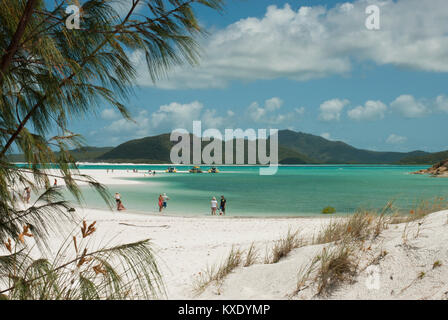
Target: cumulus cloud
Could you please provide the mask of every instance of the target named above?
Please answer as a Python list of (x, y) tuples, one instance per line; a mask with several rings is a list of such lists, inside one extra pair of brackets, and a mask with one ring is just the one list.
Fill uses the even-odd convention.
[[(264, 16), (260, 18), (248, 17), (213, 33), (209, 39), (202, 43), (204, 53), (199, 67), (194, 68), (188, 67), (177, 68), (169, 79), (158, 82), (157, 86), (161, 88), (198, 88), (223, 87), (233, 80), (251, 81), (261, 79), (272, 79), (284, 77), (294, 80), (308, 80), (338, 74), (350, 73), (354, 62), (373, 62), (379, 65), (389, 64), (412, 69), (436, 72), (448, 72), (448, 32), (446, 0), (431, 0), (431, 10), (428, 10), (428, 2), (419, 0), (359, 0), (352, 3), (338, 4), (331, 8), (320, 6), (293, 8), (287, 4), (283, 7), (272, 5), (268, 7)], [(381, 10), (381, 30), (371, 31), (365, 27), (365, 8), (371, 4), (377, 4)], [(153, 85), (148, 74), (145, 72), (140, 74), (138, 81), (141, 85)], [(134, 58), (139, 65), (138, 70), (144, 70), (144, 56), (136, 51)]]
[(285, 120), (285, 115), (275, 113), (276, 110), (280, 109), (284, 102), (278, 97), (274, 97), (265, 101), (264, 106), (260, 106), (257, 102), (252, 102), (248, 108), (248, 117), (252, 120), (257, 123), (263, 123), (276, 124), (280, 123)]
[(394, 100), (390, 105), (391, 109), (398, 112), (398, 113), (407, 118), (416, 118), (421, 117), (429, 113), (430, 109), (426, 106), (424, 102), (418, 101), (411, 95), (401, 95)]
[[(128, 138), (137, 138), (152, 135), (158, 133), (162, 133), (169, 132), (174, 129), (180, 128), (191, 129), (193, 120), (201, 120), (204, 115), (202, 114), (203, 108), (203, 104), (197, 101), (190, 102), (192, 103), (183, 104), (175, 102), (165, 105), (160, 106), (156, 111), (151, 113), (147, 110), (140, 110), (137, 114), (133, 116), (134, 121), (130, 121), (125, 119), (120, 119), (112, 122), (106, 129), (110, 134)], [(208, 114), (207, 110), (204, 114)]]
[(448, 114), (448, 97), (447, 97), (444, 95), (439, 95), (436, 99), (436, 108), (440, 111), (447, 112)]
[(383, 119), (387, 108), (385, 104), (380, 101), (376, 101), (368, 100), (364, 106), (359, 106), (355, 108), (348, 111), (347, 113), (349, 117), (354, 120), (360, 121), (365, 120), (374, 120)]
[(388, 138), (386, 139), (386, 143), (391, 144), (401, 144), (406, 142), (407, 140), (407, 138), (403, 136), (401, 136), (394, 134), (390, 134)]
[(101, 113), (101, 118), (105, 120), (111, 120), (116, 119), (120, 116), (118, 112), (117, 112), (113, 109), (104, 109)]
[(256, 102), (251, 103), (247, 109), (247, 116), (248, 120), (252, 121), (254, 125), (286, 125), (286, 124), (300, 119), (300, 118), (305, 112), (305, 107), (294, 108), (293, 112), (281, 112), (280, 110), (284, 103), (283, 100), (277, 97), (274, 97), (265, 101), (263, 106)]
[(168, 130), (175, 128), (191, 128), (193, 120), (201, 120), (202, 116), (203, 104), (197, 101), (190, 102), (192, 103), (183, 104), (176, 102), (165, 105), (160, 106), (158, 110), (150, 115), (151, 123), (153, 128), (165, 128)]
[(334, 99), (326, 101), (320, 105), (320, 109), (319, 120), (324, 121), (338, 121), (340, 120), (340, 116), (343, 109), (350, 102), (346, 99), (342, 100), (338, 99)]
[(185, 129), (191, 132), (193, 121), (201, 121), (203, 130), (211, 128), (215, 128), (221, 130), (228, 128), (270, 128), (274, 127), (281, 128), (287, 127), (292, 123), (299, 120), (305, 112), (305, 108), (301, 107), (286, 111), (281, 110), (284, 103), (283, 100), (277, 97), (273, 97), (264, 101), (263, 106), (256, 102), (251, 103), (248, 107), (244, 108), (237, 113), (230, 109), (223, 111), (212, 108), (206, 108), (200, 101), (195, 101), (188, 103), (184, 103), (174, 102), (160, 106), (154, 111), (150, 111), (146, 109), (140, 110), (137, 114), (132, 116), (135, 121), (129, 121), (125, 119), (118, 119), (110, 123), (105, 129), (113, 138), (119, 136), (123, 139), (129, 139), (138, 138), (151, 135), (170, 132), (175, 129)]

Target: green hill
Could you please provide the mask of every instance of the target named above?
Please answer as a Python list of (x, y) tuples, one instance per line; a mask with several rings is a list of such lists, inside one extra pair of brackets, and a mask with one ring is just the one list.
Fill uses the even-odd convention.
[[(448, 151), (433, 153), (428, 153), (421, 151), (416, 151), (407, 153), (397, 152), (381, 152), (359, 149), (339, 141), (331, 141), (319, 136), (288, 130), (280, 130), (279, 135), (279, 142), (278, 159), (280, 164), (339, 164), (343, 163), (352, 164), (432, 164), (448, 158)], [(161, 163), (170, 163), (170, 153), (172, 148), (176, 143), (170, 141), (170, 134), (162, 134), (155, 136), (147, 137), (128, 141), (114, 148), (110, 147), (97, 148), (93, 147), (88, 147), (72, 150), (72, 155), (79, 161), (123, 163), (123, 162), (160, 164)], [(10, 155), (11, 161), (18, 162), (24, 161), (23, 155)], [(233, 156), (236, 164), (236, 144), (234, 139)], [(245, 140), (245, 163), (247, 163), (247, 140)], [(225, 148), (223, 144), (223, 162), (225, 157)], [(210, 142), (203, 142), (202, 147), (206, 146)], [(191, 154), (190, 163), (193, 163)], [(190, 145), (192, 140), (190, 134)]]
[(128, 141), (120, 145), (98, 157), (97, 160), (112, 162), (124, 162), (145, 163), (170, 163), (170, 151), (174, 143), (170, 141), (170, 134), (163, 134), (157, 136), (147, 137)]
[(444, 151), (440, 152), (428, 154), (421, 156), (412, 156), (406, 157), (400, 160), (399, 163), (408, 164), (433, 164), (444, 161), (444, 160), (448, 159), (448, 151)]
[(421, 151), (416, 151), (408, 153), (392, 152), (381, 152), (358, 149), (340, 141), (331, 141), (319, 136), (288, 130), (279, 131), (279, 144), (293, 150), (300, 152), (310, 158), (322, 163), (345, 163), (372, 164), (395, 163), (406, 157), (427, 155), (428, 153)]
[[(170, 163), (170, 153), (171, 149), (176, 143), (170, 141), (170, 134), (163, 134), (161, 135), (133, 140), (124, 143), (97, 158), (98, 161), (121, 162), (146, 163)], [(283, 164), (298, 164), (315, 163), (316, 161), (301, 153), (295, 150), (290, 149), (279, 144), (279, 162)], [(234, 138), (233, 148), (234, 162), (236, 159), (236, 141)], [(225, 147), (222, 143), (223, 157), (222, 161), (224, 164), (225, 154)], [(208, 144), (210, 142), (203, 142), (202, 147)], [(192, 144), (192, 137), (190, 134), (190, 147)], [(247, 141), (245, 141), (245, 150), (247, 150)], [(247, 162), (247, 154), (245, 154), (245, 162)], [(192, 164), (192, 154), (190, 157), (190, 161)]]
[[(333, 163), (372, 164), (403, 163), (403, 159), (418, 157), (430, 156), (430, 154), (422, 151), (416, 151), (408, 153), (394, 152), (381, 152), (358, 149), (343, 142), (327, 140), (319, 136), (288, 130), (281, 130), (279, 133), (279, 164), (306, 164)], [(161, 135), (133, 140), (124, 143), (97, 158), (98, 161), (119, 162), (148, 163), (170, 163), (170, 151), (174, 143), (169, 140), (170, 134), (163, 134)], [(202, 142), (203, 147), (210, 142)], [(245, 163), (247, 163), (247, 155), (245, 155)], [(235, 156), (235, 142), (234, 144), (234, 158)], [(247, 140), (246, 142), (246, 153), (247, 151)], [(223, 154), (225, 149), (223, 146)]]

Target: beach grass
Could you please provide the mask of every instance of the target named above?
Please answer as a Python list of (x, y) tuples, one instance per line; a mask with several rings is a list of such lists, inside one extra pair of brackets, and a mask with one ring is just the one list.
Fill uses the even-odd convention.
[(255, 246), (255, 244), (256, 243), (252, 242), (248, 250), (247, 250), (243, 266), (246, 267), (248, 267), (254, 264), (258, 261), (259, 256), (258, 254), (258, 250)]
[(298, 248), (304, 244), (303, 240), (298, 237), (299, 230), (294, 231), (288, 230), (288, 233), (283, 237), (275, 242), (270, 255), (270, 260), (269, 257), (266, 261), (271, 264), (279, 262), (283, 258), (284, 258), (294, 249)]
[(242, 257), (243, 253), (240, 248), (232, 247), (231, 250), (224, 261), (219, 265), (215, 265), (207, 268), (203, 271), (199, 272), (198, 276), (195, 280), (193, 284), (193, 292), (197, 295), (203, 292), (206, 288), (212, 284), (220, 285), (226, 276), (232, 272), (235, 269), (242, 264)]

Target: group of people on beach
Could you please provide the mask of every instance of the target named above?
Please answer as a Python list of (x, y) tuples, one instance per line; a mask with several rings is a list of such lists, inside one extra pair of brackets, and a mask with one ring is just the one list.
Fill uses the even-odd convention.
[(159, 212), (162, 212), (162, 210), (167, 208), (167, 202), (169, 199), (169, 197), (165, 194), (167, 193), (162, 193), (164, 194), (160, 194), (158, 200)]
[[(167, 201), (171, 199), (164, 193), (159, 195), (158, 199), (158, 203), (159, 211), (160, 212), (167, 208)], [(219, 207), (219, 215), (225, 215), (226, 211), (226, 207), (227, 201), (223, 195), (222, 195), (220, 200)], [(116, 194), (115, 192), (115, 198), (117, 206), (117, 210), (120, 211), (126, 210), (123, 204), (121, 199), (121, 195), (117, 192)], [(218, 202), (215, 197), (212, 197), (211, 204), (211, 215), (217, 215), (218, 206)]]
[[(224, 196), (222, 194), (221, 196), (219, 208), (219, 215), (225, 215), (226, 207), (226, 200)], [(212, 197), (211, 204), (211, 215), (216, 215), (217, 207), (218, 207), (218, 203), (215, 197)]]

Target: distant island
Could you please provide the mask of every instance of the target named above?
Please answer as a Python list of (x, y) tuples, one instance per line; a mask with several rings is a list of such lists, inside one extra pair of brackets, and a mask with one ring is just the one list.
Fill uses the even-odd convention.
[[(289, 130), (282, 130), (278, 132), (279, 144), (279, 164), (400, 164), (404, 165), (415, 164), (433, 164), (448, 159), (448, 151), (430, 153), (422, 151), (402, 152), (383, 152), (359, 149), (340, 141), (330, 141), (320, 136)], [(170, 133), (127, 141), (115, 147), (85, 147), (72, 150), (71, 154), (77, 161), (86, 162), (136, 163), (144, 163), (153, 164), (170, 163), (170, 151), (175, 143), (170, 141)], [(15, 162), (22, 162), (26, 160), (22, 154), (11, 154), (9, 160)]]

